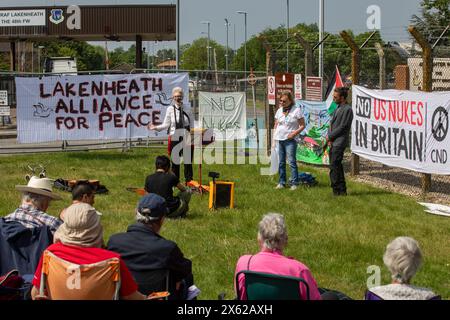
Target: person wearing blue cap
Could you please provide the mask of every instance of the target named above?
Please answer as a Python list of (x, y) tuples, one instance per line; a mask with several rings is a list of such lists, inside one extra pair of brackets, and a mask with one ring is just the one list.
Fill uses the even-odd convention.
[(164, 198), (154, 193), (150, 193), (143, 196), (138, 203), (136, 210), (136, 223), (129, 226), (127, 232), (115, 234), (111, 236), (107, 245), (109, 250), (119, 253), (134, 277), (138, 285), (140, 292), (147, 295), (153, 292), (166, 291), (167, 272), (168, 272), (170, 299), (186, 299), (189, 287), (193, 286), (192, 263), (189, 259), (185, 258), (182, 252), (175, 242), (166, 239), (160, 235), (160, 231), (165, 219), (168, 209)]

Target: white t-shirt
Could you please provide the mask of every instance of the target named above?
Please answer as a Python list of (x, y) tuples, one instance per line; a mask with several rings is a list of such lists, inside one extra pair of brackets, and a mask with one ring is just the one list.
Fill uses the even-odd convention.
[(283, 108), (281, 107), (278, 109), (275, 115), (275, 120), (277, 120), (278, 124), (274, 134), (274, 140), (282, 141), (288, 139), (288, 135), (299, 128), (299, 119), (304, 118), (303, 114), (299, 108), (293, 105), (289, 112), (286, 116), (283, 112)]

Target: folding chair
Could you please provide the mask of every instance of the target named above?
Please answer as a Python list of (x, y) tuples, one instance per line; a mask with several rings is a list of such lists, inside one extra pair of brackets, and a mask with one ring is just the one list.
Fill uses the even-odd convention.
[(244, 283), (246, 291), (247, 300), (303, 300), (300, 291), (300, 285), (303, 284), (306, 291), (307, 300), (310, 299), (309, 287), (307, 283), (303, 278), (287, 276), (251, 271), (247, 270), (243, 270), (236, 274), (235, 283), (237, 294), (237, 299), (240, 299), (239, 278), (240, 274), (244, 276)]
[[(365, 299), (363, 300), (374, 300), (378, 301), (380, 300), (384, 300), (384, 299), (376, 294), (369, 290), (368, 289), (365, 293)], [(442, 299), (441, 296), (437, 295), (433, 297), (428, 300), (440, 300)]]
[(121, 283), (120, 274), (120, 262), (118, 258), (113, 258), (92, 264), (88, 264), (80, 265), (72, 263), (58, 257), (46, 249), (44, 253), (39, 294), (38, 299), (69, 300), (118, 300)]
[(154, 292), (159, 292), (170, 291), (169, 283), (169, 279), (170, 269), (156, 269), (144, 273), (134, 274), (136, 282), (138, 283), (139, 291), (146, 295), (150, 294)]

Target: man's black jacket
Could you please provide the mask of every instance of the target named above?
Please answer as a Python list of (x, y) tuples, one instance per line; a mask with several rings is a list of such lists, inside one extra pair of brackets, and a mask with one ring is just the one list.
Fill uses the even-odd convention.
[(328, 132), (328, 138), (332, 143), (333, 148), (338, 149), (344, 149), (347, 147), (349, 140), (349, 135), (351, 128), (353, 117), (352, 107), (346, 104), (342, 104), (337, 107), (333, 114)]
[(165, 239), (160, 235), (155, 233), (149, 228), (140, 222), (129, 226), (126, 233), (120, 233), (111, 236), (108, 243), (108, 249), (120, 254), (125, 263), (134, 277), (139, 287), (139, 291), (144, 294), (148, 294), (155, 291), (164, 291), (164, 271), (169, 269), (169, 278), (170, 282), (169, 291), (173, 292), (175, 283), (192, 274), (192, 264), (190, 260), (185, 258), (183, 254), (175, 242)]

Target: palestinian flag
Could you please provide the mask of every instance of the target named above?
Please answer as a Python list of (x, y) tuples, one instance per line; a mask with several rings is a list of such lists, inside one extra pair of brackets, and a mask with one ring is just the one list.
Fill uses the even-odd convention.
[(336, 68), (331, 78), (332, 79), (328, 86), (326, 93), (326, 106), (328, 106), (328, 115), (332, 115), (334, 111), (337, 107), (336, 103), (333, 100), (333, 93), (335, 88), (344, 86), (338, 67), (336, 65)]

